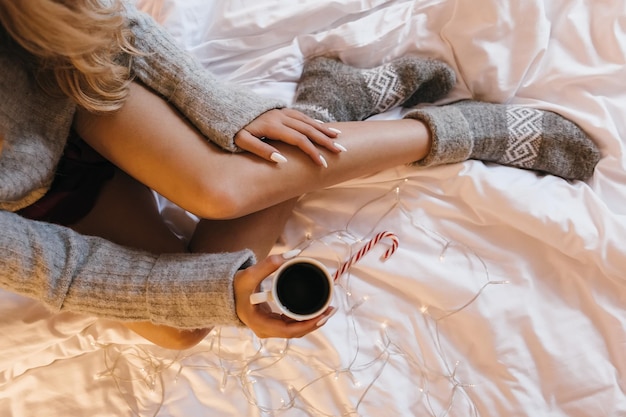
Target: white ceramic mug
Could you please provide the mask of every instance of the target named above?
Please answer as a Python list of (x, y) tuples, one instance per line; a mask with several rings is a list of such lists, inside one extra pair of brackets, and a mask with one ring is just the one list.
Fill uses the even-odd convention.
[(266, 302), (276, 306), (281, 313), (288, 317), (298, 321), (302, 321), (318, 317), (328, 308), (332, 300), (334, 283), (333, 278), (324, 265), (316, 259), (305, 257), (298, 257), (285, 261), (273, 275), (271, 288), (267, 291), (253, 293), (250, 297), (250, 303), (255, 304)]

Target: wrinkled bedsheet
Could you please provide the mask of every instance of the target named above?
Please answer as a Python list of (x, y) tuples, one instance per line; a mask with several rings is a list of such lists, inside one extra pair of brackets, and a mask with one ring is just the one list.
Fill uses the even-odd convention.
[[(399, 167), (302, 196), (274, 252), (299, 247), (334, 270), (380, 230), (396, 234), (400, 247), (387, 261), (380, 258), (389, 245), (383, 239), (339, 280), (334, 303), (339, 311), (324, 327), (300, 340), (258, 339), (246, 329), (216, 328), (198, 347), (180, 353), (154, 347), (114, 323), (68, 313), (52, 315), (31, 300), (0, 291), (0, 414), (6, 416), (203, 416), (613, 416), (626, 415), (625, 377), (626, 367), (626, 253), (626, 157), (626, 7), (619, 1), (545, 0), (506, 2), (495, 0), (301, 0), (297, 1), (255, 0), (212, 2), (197, 0), (138, 0), (139, 5), (158, 19), (182, 44), (220, 78), (250, 86), (258, 93), (290, 101), (305, 59), (328, 53), (356, 66), (371, 67), (407, 53), (443, 59), (457, 71), (458, 85), (440, 104), (464, 98), (513, 103), (555, 111), (575, 121), (599, 144), (603, 156), (590, 182), (576, 182), (476, 161), (427, 169)], [(183, 235), (193, 227), (194, 219), (161, 199), (164, 217)], [(400, 118), (403, 111), (395, 109), (377, 118)]]

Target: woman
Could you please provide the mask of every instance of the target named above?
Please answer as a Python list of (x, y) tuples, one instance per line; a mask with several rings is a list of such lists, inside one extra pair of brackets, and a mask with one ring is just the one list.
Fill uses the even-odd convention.
[[(232, 85), (220, 84), (185, 53), (147, 16), (120, 2), (41, 0), (25, 2), (0, 1), (0, 20), (3, 30), (0, 63), (4, 75), (0, 83), (0, 136), (3, 145), (0, 157), (0, 266), (0, 286), (40, 300), (53, 310), (69, 310), (117, 320), (161, 346), (184, 349), (200, 341), (211, 325), (247, 325), (260, 336), (299, 337), (312, 331), (327, 320), (332, 310), (308, 322), (287, 322), (249, 304), (249, 296), (284, 259), (273, 255), (253, 266), (254, 260), (266, 257), (299, 194), (406, 162), (430, 165), (476, 158), (545, 171), (572, 179), (590, 176), (599, 155), (592, 142), (575, 125), (549, 112), (531, 111), (540, 140), (530, 141), (532, 156), (520, 163), (509, 152), (529, 138), (510, 135), (510, 129), (498, 121), (518, 109), (476, 102), (412, 111), (401, 121), (335, 123), (342, 120), (359, 120), (397, 104), (411, 105), (440, 98), (455, 81), (445, 65), (417, 59), (402, 60), (371, 70), (358, 70), (324, 58), (313, 60), (306, 66), (294, 105), (316, 119)], [(57, 205), (73, 191), (59, 193), (67, 165), (88, 163), (90, 150), (79, 141), (67, 143), (72, 126), (89, 145), (116, 166), (109, 181), (101, 181), (110, 174), (93, 174), (94, 181), (81, 188), (99, 189), (93, 204), (60, 225), (38, 221), (37, 206)], [(148, 192), (150, 187), (203, 219), (187, 249), (164, 227)], [(368, 82), (384, 71), (397, 75), (397, 83), (388, 91), (373, 93)], [(97, 172), (107, 166), (91, 164)]]

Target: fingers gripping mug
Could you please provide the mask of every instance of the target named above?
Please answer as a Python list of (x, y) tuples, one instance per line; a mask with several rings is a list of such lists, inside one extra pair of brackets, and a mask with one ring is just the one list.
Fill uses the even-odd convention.
[(323, 313), (329, 306), (332, 300), (334, 282), (333, 278), (322, 263), (312, 258), (298, 257), (285, 262), (273, 275), (271, 288), (267, 291), (253, 293), (250, 297), (250, 303), (255, 304), (267, 302), (277, 307), (283, 315), (298, 321), (302, 321), (314, 318)]

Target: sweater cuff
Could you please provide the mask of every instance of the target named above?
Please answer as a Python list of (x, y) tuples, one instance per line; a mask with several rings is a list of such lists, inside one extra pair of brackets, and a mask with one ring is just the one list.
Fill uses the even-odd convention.
[(191, 329), (208, 327), (214, 325), (227, 325), (242, 326), (241, 322), (236, 314), (233, 281), (236, 272), (253, 264), (255, 260), (253, 253), (247, 249), (239, 252), (214, 254), (160, 255), (148, 278), (146, 292), (146, 305), (151, 322), (169, 325), (174, 327)]
[(472, 134), (468, 122), (459, 110), (451, 106), (445, 106), (443, 107), (429, 107), (409, 112), (405, 117), (419, 120), (423, 122), (430, 131), (432, 140), (431, 148), (427, 156), (421, 160), (414, 162), (414, 165), (424, 167), (465, 161), (470, 157), (473, 146)]
[(194, 57), (183, 49), (169, 33), (148, 15), (139, 11), (132, 4), (126, 4), (126, 15), (131, 30), (134, 36), (134, 46), (144, 54), (133, 57), (132, 70), (137, 78), (172, 104), (206, 137), (219, 146), (228, 151), (237, 151), (241, 150), (234, 144), (234, 135), (260, 115), (272, 109), (286, 107), (283, 102), (273, 99), (267, 99), (245, 87), (229, 83), (218, 79), (211, 73)]

